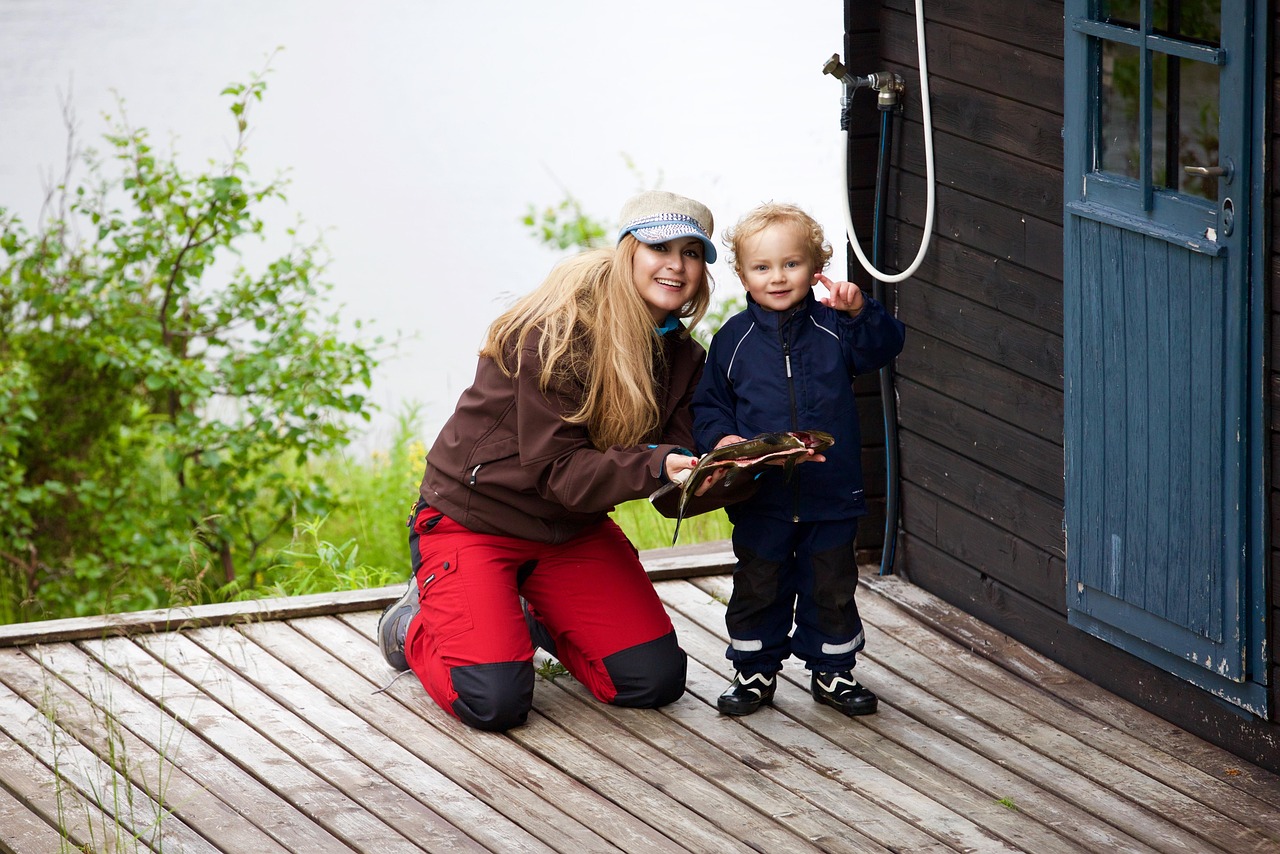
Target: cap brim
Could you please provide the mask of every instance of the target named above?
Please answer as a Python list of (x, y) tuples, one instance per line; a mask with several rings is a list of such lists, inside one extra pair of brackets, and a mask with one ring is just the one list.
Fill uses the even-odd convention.
[(636, 228), (624, 233), (632, 233), (640, 242), (650, 245), (664, 242), (684, 237), (695, 237), (703, 244), (705, 261), (709, 264), (716, 261), (717, 255), (716, 249), (710, 238), (701, 230), (684, 223), (677, 224), (665, 224)]

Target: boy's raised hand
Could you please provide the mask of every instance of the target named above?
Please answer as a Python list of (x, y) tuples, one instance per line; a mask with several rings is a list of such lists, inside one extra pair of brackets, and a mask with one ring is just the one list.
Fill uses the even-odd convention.
[(843, 281), (836, 282), (820, 272), (815, 272), (815, 284), (821, 284), (827, 289), (829, 296), (820, 300), (825, 305), (836, 310), (843, 311), (856, 316), (863, 308), (865, 304), (865, 297), (859, 287), (851, 282)]

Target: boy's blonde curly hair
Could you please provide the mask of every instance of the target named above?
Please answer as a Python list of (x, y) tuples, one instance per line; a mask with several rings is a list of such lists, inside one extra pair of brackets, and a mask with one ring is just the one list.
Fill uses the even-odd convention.
[(723, 241), (730, 254), (729, 260), (740, 280), (745, 280), (740, 260), (741, 249), (745, 241), (769, 227), (776, 225), (791, 225), (798, 229), (808, 244), (812, 260), (817, 270), (826, 270), (834, 251), (826, 239), (821, 225), (808, 214), (796, 205), (787, 203), (767, 202), (750, 211), (725, 233)]

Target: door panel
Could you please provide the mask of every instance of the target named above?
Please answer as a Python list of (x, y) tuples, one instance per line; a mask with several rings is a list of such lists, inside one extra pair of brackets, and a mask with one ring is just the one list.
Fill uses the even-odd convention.
[(1064, 332), (1066, 396), (1065, 446), (1068, 613), (1070, 623), (1256, 712), (1265, 708), (1263, 648), (1265, 609), (1249, 607), (1264, 576), (1257, 533), (1263, 521), (1259, 489), (1246, 461), (1257, 456), (1258, 367), (1253, 365), (1257, 289), (1250, 287), (1249, 190), (1254, 153), (1248, 143), (1253, 112), (1250, 43), (1252, 4), (1241, 0), (1127, 0), (1120, 2), (1069, 0), (1066, 4), (1066, 107)]

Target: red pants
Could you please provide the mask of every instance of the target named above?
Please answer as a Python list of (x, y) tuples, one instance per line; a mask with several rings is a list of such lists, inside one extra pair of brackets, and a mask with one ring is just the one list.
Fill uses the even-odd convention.
[(675, 640), (674, 628), (628, 539), (611, 519), (588, 529), (570, 541), (557, 545), (473, 532), (431, 508), (418, 509), (409, 540), (422, 607), (408, 628), (405, 651), (409, 664), (435, 702), (470, 725), (500, 731), (524, 722), (532, 702), (534, 648), (519, 598), (526, 599), (534, 616), (551, 635), (560, 662), (600, 700), (620, 705), (654, 707), (674, 701), (683, 693), (687, 658)]

